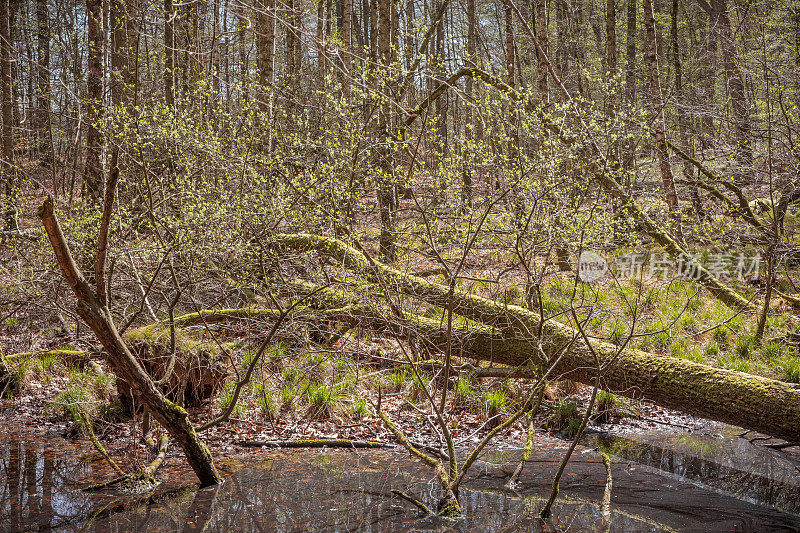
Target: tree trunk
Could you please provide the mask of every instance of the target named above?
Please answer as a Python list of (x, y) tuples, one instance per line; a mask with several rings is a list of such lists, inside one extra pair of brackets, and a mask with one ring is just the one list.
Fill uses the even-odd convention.
[(216, 470), (209, 450), (197, 435), (184, 409), (166, 399), (130, 351), (120, 336), (114, 324), (110, 311), (104, 301), (89, 285), (75, 263), (53, 209), (52, 199), (47, 199), (38, 212), (55, 253), (59, 267), (77, 297), (77, 313), (90, 327), (104, 348), (106, 359), (115, 374), (129, 385), (138, 399), (181, 446), (189, 463), (203, 486), (218, 484), (221, 479)]
[[(379, 243), (381, 259), (388, 262), (394, 262), (397, 257), (397, 251), (396, 222), (397, 210), (395, 189), (393, 148), (384, 145), (378, 152), (378, 165), (379, 173), (377, 178), (378, 200), (381, 223), (381, 231)], [(392, 56), (391, 45), (391, 26), (392, 0), (380, 0), (378, 18), (378, 51), (382, 70), (379, 77), (383, 79), (388, 79)], [(379, 107), (378, 133), (383, 143), (387, 143), (389, 134), (392, 129), (392, 109), (391, 102), (385, 101)]]
[[(434, 62), (433, 75), (436, 80), (440, 80), (446, 78), (445, 61), (445, 23), (446, 17), (443, 13), (439, 21), (433, 19), (442, 9), (444, 0), (434, 0), (430, 23), (436, 25), (434, 44)], [(449, 95), (445, 94), (436, 100), (434, 113), (436, 120), (435, 124), (436, 132), (433, 137), (434, 147), (437, 157), (436, 165), (442, 164), (448, 153), (448, 124), (447, 120)], [(440, 194), (436, 194), (437, 198), (442, 194), (446, 194), (446, 185), (443, 179), (440, 185)]]
[(288, 0), (287, 7), (289, 11), (287, 16), (288, 20), (286, 27), (286, 69), (288, 81), (289, 93), (289, 101), (287, 105), (287, 109), (290, 116), (294, 115), (297, 109), (299, 94), (299, 89), (301, 62), (302, 57), (301, 52), (301, 44), (299, 30), (300, 21), (299, 8), (296, 4), (295, 0)]
[(737, 58), (736, 43), (731, 26), (726, 0), (711, 0), (711, 9), (709, 13), (712, 27), (718, 36), (722, 49), (724, 72), (731, 101), (735, 135), (736, 139), (734, 153), (737, 165), (735, 175), (740, 183), (750, 183), (754, 177), (750, 108), (741, 72), (738, 65)]
[[(605, 32), (605, 62), (607, 74), (607, 78), (612, 84), (614, 88), (617, 71), (616, 21), (616, 0), (606, 0), (606, 7)], [(615, 93), (606, 96), (606, 116), (609, 127), (613, 127), (617, 111), (616, 106), (617, 98)], [(619, 142), (612, 142), (610, 152), (613, 165), (618, 165), (619, 157)]]
[[(463, 207), (470, 209), (473, 204), (473, 196), (472, 192), (473, 182), (473, 160), (470, 156), (472, 152), (472, 142), (475, 138), (475, 133), (473, 119), (473, 101), (474, 81), (470, 76), (466, 81), (465, 93), (467, 101), (465, 105), (465, 139), (467, 143), (463, 170), (462, 175), (462, 189), (461, 198)], [(468, 64), (474, 64), (476, 60), (477, 22), (475, 0), (467, 0), (467, 55), (466, 60)]]
[[(687, 133), (687, 125), (690, 119), (686, 116), (683, 89), (683, 73), (678, 35), (678, 14), (679, 4), (678, 0), (672, 0), (671, 21), (671, 39), (675, 88), (676, 111), (680, 142), (687, 154), (693, 157), (695, 153), (693, 143), (689, 141)], [(703, 209), (698, 188), (694, 183), (694, 167), (688, 160), (683, 161), (683, 173), (689, 185), (695, 217), (699, 220), (704, 216)]]
[(172, 0), (164, 0), (164, 37), (165, 59), (164, 81), (165, 93), (165, 102), (167, 106), (173, 107), (175, 100), (175, 68), (176, 64), (175, 57), (176, 52), (175, 50), (174, 21), (176, 14), (174, 9)]
[[(457, 290), (452, 294), (449, 287), (407, 274), (379, 263), (372, 263), (360, 252), (335, 239), (311, 235), (276, 235), (271, 242), (276, 247), (298, 251), (313, 251), (333, 258), (358, 275), (435, 306), (446, 307), (452, 303), (454, 312), (480, 324), (453, 325), (454, 348), (461, 356), (520, 367), (538, 374), (555, 362), (553, 375), (594, 385), (597, 367), (596, 354), (602, 367), (601, 388), (629, 397), (645, 399), (663, 406), (758, 431), (793, 442), (800, 441), (800, 386), (697, 363), (688, 360), (629, 349), (622, 350), (609, 343), (591, 340), (591, 350), (578, 332), (567, 326), (551, 320), (541, 323), (538, 314), (516, 306), (490, 300)], [(339, 309), (349, 305), (348, 313), (362, 316), (380, 327), (407, 335), (410, 331), (439, 350), (444, 350), (451, 337), (438, 320), (412, 315), (395, 318), (395, 313), (365, 303), (363, 299), (330, 288), (314, 294), (318, 300), (329, 302), (324, 307)]]
[[(548, 32), (549, 21), (548, 8), (548, 0), (535, 0), (536, 14), (536, 35), (543, 53), (547, 54), (549, 49)], [(547, 68), (547, 64), (541, 56), (537, 47), (537, 84), (540, 101), (545, 105), (549, 104), (550, 98), (548, 84), (548, 80), (549, 74)]]
[(9, 0), (0, 0), (0, 64), (0, 78), (2, 105), (2, 131), (0, 135), (2, 147), (2, 162), (0, 162), (0, 173), (2, 173), (3, 192), (3, 200), (0, 206), (5, 228), (11, 231), (17, 231), (16, 184), (13, 159), (13, 133), (12, 64), (13, 60), (12, 53), (9, 8)]
[(274, 61), (275, 31), (275, 0), (265, 0), (257, 7), (257, 25), (256, 29), (257, 63), (259, 78), (259, 84), (262, 91), (259, 100), (259, 105), (262, 112), (268, 112), (270, 96), (266, 89), (273, 85)]
[(505, 37), (504, 46), (505, 50), (506, 82), (512, 87), (516, 87), (515, 64), (515, 49), (514, 34), (513, 11), (508, 0), (504, 0), (503, 4)]
[(136, 78), (138, 58), (138, 40), (137, 31), (138, 9), (137, 0), (112, 0), (111, 5), (111, 65), (112, 69), (111, 80), (111, 101), (114, 106), (123, 106), (128, 110), (135, 104), (137, 82)]
[(102, 23), (102, 0), (86, 0), (88, 30), (87, 35), (88, 72), (87, 81), (87, 98), (86, 119), (87, 123), (85, 181), (86, 190), (90, 198), (95, 202), (99, 201), (102, 194), (103, 182), (103, 175), (101, 158), (102, 154), (103, 138), (99, 128), (103, 115), (103, 51), (104, 33)]
[(665, 134), (664, 104), (661, 90), (659, 64), (657, 50), (657, 38), (653, 8), (651, 0), (643, 0), (647, 46), (646, 58), (648, 64), (651, 98), (651, 108), (653, 116), (653, 126), (657, 154), (659, 159), (661, 175), (666, 202), (672, 215), (677, 217), (678, 202)]
[(345, 75), (344, 83), (346, 94), (348, 93), (349, 81), (346, 77), (351, 73), (352, 67), (352, 57), (351, 59), (352, 49), (351, 45), (352, 35), (353, 0), (343, 0), (343, 8), (341, 26), (342, 49), (341, 54), (342, 67), (344, 71)]
[(705, 108), (702, 114), (702, 123), (703, 129), (701, 138), (704, 148), (710, 148), (714, 146), (716, 137), (714, 119), (716, 100), (716, 89), (718, 54), (717, 33), (714, 23), (716, 17), (712, 15), (711, 6), (706, 2), (698, 0), (701, 6), (709, 14), (707, 31), (703, 40), (704, 54), (703, 61), (705, 73), (702, 85), (702, 92)]
[[(636, 102), (636, 40), (637, 12), (638, 0), (627, 0), (627, 27), (625, 91), (625, 101), (628, 109), (633, 109)], [(628, 140), (623, 161), (623, 168), (628, 171), (634, 167), (635, 157), (636, 143), (634, 139)]]
[(47, 0), (36, 0), (37, 38), (38, 55), (37, 102), (36, 134), (37, 140), (37, 150), (43, 159), (52, 161), (49, 132), (50, 106), (50, 24)]
[(607, 69), (612, 76), (616, 74), (617, 64), (616, 29), (616, 0), (607, 0), (606, 3), (605, 37), (606, 51), (606, 61)]

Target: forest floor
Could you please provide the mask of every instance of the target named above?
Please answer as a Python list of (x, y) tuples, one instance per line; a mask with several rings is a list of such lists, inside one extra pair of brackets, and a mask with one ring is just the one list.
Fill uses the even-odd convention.
[[(369, 406), (363, 416), (355, 416), (340, 403), (330, 416), (320, 419), (305, 412), (283, 413), (267, 421), (256, 405), (246, 405), (226, 422), (202, 433), (202, 437), (216, 456), (245, 453), (259, 448), (242, 446), (245, 441), (281, 441), (305, 439), (343, 439), (375, 441), (397, 445), (396, 441)], [(89, 440), (85, 432), (56, 399), (74, 384), (74, 376), (51, 374), (47, 379), (30, 379), (17, 395), (0, 401), (0, 413), (5, 425), (21, 432), (77, 440)], [(713, 422), (644, 402), (625, 400), (610, 412), (605, 424), (593, 416), (587, 431), (623, 435), (656, 430), (671, 434), (683, 434), (702, 431), (715, 427)], [(98, 416), (94, 418), (94, 431), (113, 459), (125, 468), (141, 467), (152, 459), (152, 449), (142, 441), (141, 417), (120, 416)], [(396, 393), (382, 394), (382, 408), (397, 425), (418, 444), (437, 449), (443, 448), (422, 409), (424, 405), (415, 405), (409, 401), (407, 389)], [(557, 401), (547, 401), (537, 416), (536, 442), (565, 443), (570, 438), (569, 421), (557, 419), (564, 405), (574, 406), (573, 416), (583, 414), (591, 392), (589, 386), (577, 385), (575, 390)], [(478, 443), (488, 432), (484, 410), (467, 408), (463, 410), (450, 410), (448, 420), (458, 447), (467, 449)], [(524, 446), (526, 436), (524, 424), (520, 422), (495, 438), (489, 449), (520, 448)], [(206, 406), (191, 410), (194, 420), (203, 421), (210, 417), (210, 409)], [(377, 392), (361, 390), (359, 396), (371, 403), (377, 401)], [(167, 456), (179, 461), (182, 454), (179, 448), (171, 446)], [(563, 391), (550, 391), (564, 395)]]
[[(242, 441), (323, 438), (394, 441), (373, 409), (380, 394), (383, 410), (417, 442), (440, 448), (421, 383), (433, 380), (434, 370), (422, 368), (419, 377), (398, 362), (405, 356), (397, 341), (358, 328), (346, 331), (334, 342), (318, 338), (303, 325), (291, 323), (283, 325), (228, 421), (203, 433), (216, 454), (236, 449)], [(800, 316), (779, 298), (773, 298), (763, 342), (755, 342), (756, 314), (735, 313), (708, 295), (697, 284), (673, 275), (653, 276), (644, 270), (661, 251), (644, 241), (618, 250), (604, 251), (611, 264), (634, 252), (641, 256), (639, 276), (624, 280), (609, 278), (591, 283), (579, 282), (573, 272), (560, 272), (551, 262), (541, 279), (541, 311), (553, 320), (565, 320), (569, 309), (588, 310), (586, 328), (592, 337), (645, 350), (790, 382), (800, 383)], [(65, 436), (79, 436), (75, 422), (79, 409), (95, 421), (96, 432), (112, 456), (145, 463), (152, 452), (141, 443), (140, 423), (122, 415), (114, 379), (97, 354), (91, 357), (98, 365), (69, 367), (52, 355), (22, 358), (9, 368), (18, 387), (11, 398), (0, 400), (5, 423)], [(59, 349), (94, 350), (94, 336), (76, 321), (68, 288), (52, 270), (52, 253), (42, 239), (13, 248), (0, 245), (0, 293), (9, 306), (0, 313), (0, 347), (3, 355)], [(509, 379), (474, 379), (464, 375), (453, 382), (448, 396), (447, 418), (458, 446), (474, 446), (488, 431), (492, 424), (510, 415), (530, 395), (530, 381)], [(502, 231), (508, 221), (493, 221), (488, 231), (495, 236), (470, 249), (457, 287), (502, 302), (530, 307), (528, 281), (521, 275), (511, 236)], [(265, 336), (269, 323), (185, 328), (187, 357), (205, 351), (226, 358), (227, 376), (201, 405), (189, 410), (199, 423), (222, 411), (230, 402), (237, 374)], [(706, 427), (707, 421), (603, 392), (598, 401), (599, 416), (589, 428), (633, 433), (659, 427), (681, 432)], [(438, 260), (458, 264), (465, 237), (457, 229), (442, 230), (439, 250), (432, 250), (422, 227), (407, 227), (397, 268), (445, 283)], [(550, 383), (546, 401), (537, 417), (539, 426), (552, 434), (569, 437), (577, 426), (591, 388), (568, 382)], [(174, 309), (177, 313), (253, 305), (253, 296), (215, 269), (193, 286), (192, 305)], [(139, 311), (137, 325), (148, 321), (141, 299), (142, 282), (136, 276), (116, 274), (111, 303), (120, 322)], [(494, 446), (523, 447), (525, 427), (521, 421), (494, 441)], [(763, 293), (763, 278), (753, 274), (731, 284), (746, 297)], [(366, 224), (357, 238), (377, 257), (377, 231)], [(314, 259), (302, 258), (298, 270), (318, 279), (326, 276)], [(413, 312), (444, 320), (441, 310), (422, 306)], [(139, 272), (152, 271), (157, 262), (140, 260)], [(127, 261), (134, 265), (134, 256), (119, 254), (119, 270)], [(25, 220), (24, 227), (35, 227), (35, 221)], [(230, 261), (231, 271), (239, 265)]]

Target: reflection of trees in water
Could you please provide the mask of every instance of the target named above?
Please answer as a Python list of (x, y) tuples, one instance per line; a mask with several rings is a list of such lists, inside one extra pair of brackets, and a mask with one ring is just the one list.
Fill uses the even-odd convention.
[(73, 454), (64, 454), (51, 447), (46, 448), (34, 441), (22, 441), (6, 435), (6, 441), (0, 449), (3, 467), (0, 471), (0, 484), (2, 488), (2, 496), (0, 500), (0, 522), (10, 530), (45, 529), (69, 522), (76, 513), (91, 510), (93, 503), (91, 498), (75, 490), (73, 479), (91, 476), (92, 464), (76, 459)]
[[(225, 484), (197, 491), (196, 485), (174, 486), (174, 481), (191, 477), (186, 469), (169, 472), (173, 484), (159, 487), (155, 493), (138, 497), (83, 493), (77, 488), (109, 473), (102, 462), (83, 461), (68, 444), (63, 451), (33, 443), (12, 441), (0, 448), (0, 492), (0, 529), (126, 530), (208, 532), (238, 531), (379, 530), (438, 529), (443, 524), (418, 520), (405, 504), (392, 498), (389, 489), (398, 488), (425, 495), (425, 503), (432, 505), (439, 498), (438, 485), (430, 483), (429, 473), (407, 457), (390, 452), (349, 453), (267, 452), (266, 459), (256, 458), (229, 463)], [(558, 529), (582, 530), (613, 526), (620, 530), (673, 530), (690, 520), (697, 520), (698, 508), (715, 520), (732, 521), (742, 514), (741, 502), (685, 485), (666, 490), (655, 475), (617, 465), (610, 521), (605, 523), (600, 504), (605, 483), (603, 466), (591, 453), (569, 465), (551, 523)], [(484, 463), (463, 489), (463, 507), (468, 519), (463, 525), (466, 530), (497, 531), (511, 529), (540, 530), (538, 511), (544, 502), (546, 487), (557, 462), (546, 449), (535, 453), (516, 493), (502, 487), (509, 472), (500, 464)], [(709, 475), (714, 470), (677, 456), (670, 458), (662, 452), (653, 449), (637, 451), (641, 456), (683, 470), (695, 469)], [(754, 507), (745, 515), (779, 523), (784, 519), (768, 510)], [(491, 454), (494, 462), (513, 461), (513, 457)]]
[(665, 439), (665, 446), (628, 440), (623, 437), (598, 438), (601, 450), (610, 450), (616, 456), (672, 474), (679, 479), (699, 483), (752, 502), (776, 507), (794, 513), (800, 512), (800, 489), (790, 460), (773, 450), (756, 448), (746, 439), (731, 438), (721, 439), (705, 436), (688, 435)]

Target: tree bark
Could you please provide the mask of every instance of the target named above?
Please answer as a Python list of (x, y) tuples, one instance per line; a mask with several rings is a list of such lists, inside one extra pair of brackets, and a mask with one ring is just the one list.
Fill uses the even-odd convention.
[(182, 448), (190, 465), (203, 486), (218, 484), (221, 479), (215, 468), (210, 452), (196, 433), (184, 409), (166, 399), (130, 351), (120, 336), (114, 324), (110, 311), (104, 301), (89, 285), (73, 258), (53, 209), (52, 200), (48, 198), (39, 209), (38, 213), (55, 253), (58, 265), (77, 298), (77, 313), (90, 327), (104, 348), (107, 362), (118, 377), (128, 383), (137, 397)]
[[(486, 299), (411, 275), (367, 259), (362, 253), (336, 239), (312, 235), (284, 235), (276, 235), (271, 242), (276, 248), (307, 252), (312, 251), (333, 258), (360, 277), (439, 307), (454, 306), (452, 311), (478, 323), (465, 325), (453, 324), (454, 351), (465, 357), (522, 367), (540, 372), (548, 368), (562, 354), (551, 375), (594, 385), (597, 374), (597, 361), (580, 334), (568, 326), (552, 320), (541, 322), (537, 314), (517, 306)], [(645, 399), (663, 406), (758, 431), (793, 442), (800, 442), (800, 386), (701, 364), (679, 358), (620, 348), (609, 343), (591, 339), (592, 348), (602, 365), (601, 388), (629, 397)], [(443, 351), (451, 338), (447, 329), (438, 320), (407, 314), (399, 317), (386, 307), (365, 303), (364, 299), (333, 289), (323, 289), (313, 296), (331, 309), (349, 306), (347, 313), (361, 316), (376, 325), (406, 335), (411, 331)]]
[[(687, 154), (694, 158), (694, 147), (687, 134), (687, 126), (690, 120), (685, 111), (686, 102), (684, 101), (683, 84), (683, 72), (678, 35), (678, 26), (679, 4), (678, 0), (672, 0), (671, 19), (671, 37), (672, 53), (675, 87), (676, 115), (680, 142)], [(704, 216), (701, 200), (698, 188), (694, 183), (694, 168), (689, 161), (683, 160), (683, 174), (689, 185), (695, 217), (699, 220)]]
[(287, 109), (290, 116), (294, 115), (297, 110), (301, 75), (300, 70), (302, 66), (302, 55), (300, 35), (300, 16), (299, 11), (300, 7), (296, 5), (295, 0), (288, 0), (287, 7), (289, 12), (287, 16), (288, 20), (286, 27), (286, 69), (288, 81), (289, 93), (289, 100), (287, 105)]
[[(472, 151), (472, 142), (475, 138), (473, 103), (474, 80), (469, 76), (466, 81), (465, 92), (467, 101), (465, 105), (465, 138), (467, 142), (464, 165), (462, 172), (462, 191), (461, 196), (462, 206), (468, 209), (472, 207), (473, 201), (472, 189), (473, 185), (472, 159), (470, 155)], [(476, 55), (477, 33), (476, 0), (467, 0), (467, 55), (466, 60), (468, 64), (474, 64), (477, 59)]]
[(3, 191), (3, 200), (0, 207), (5, 229), (12, 231), (17, 231), (17, 223), (16, 188), (14, 166), (13, 128), (12, 65), (13, 61), (10, 23), (9, 0), (0, 0), (0, 83), (1, 87), (0, 94), (2, 110), (2, 130), (0, 137), (2, 148), (2, 162), (0, 162), (0, 171), (2, 175)]
[(37, 91), (37, 116), (36, 123), (37, 149), (41, 157), (52, 160), (50, 156), (49, 141), (50, 95), (50, 24), (47, 0), (36, 0), (37, 40), (38, 53), (37, 60), (38, 64)]
[(102, 101), (103, 93), (103, 44), (104, 38), (102, 10), (102, 0), (86, 0), (88, 30), (87, 35), (87, 61), (88, 65), (86, 119), (87, 123), (86, 147), (85, 183), (87, 193), (92, 200), (98, 202), (102, 194), (103, 176), (101, 158), (102, 154), (103, 138), (99, 128), (103, 115), (103, 105)]
[[(383, 146), (378, 151), (378, 167), (377, 188), (378, 202), (381, 224), (381, 231), (379, 243), (381, 259), (388, 262), (394, 262), (397, 257), (396, 227), (397, 205), (396, 183), (394, 177), (394, 150), (388, 146)], [(392, 58), (391, 43), (391, 28), (392, 0), (380, 0), (378, 18), (378, 51), (381, 68), (379, 75), (388, 89), (389, 70)], [(387, 143), (392, 129), (392, 109), (391, 102), (385, 100), (379, 107), (378, 134), (383, 137), (382, 142)]]
[(350, 74), (352, 69), (352, 46), (351, 48), (352, 34), (353, 4), (353, 0), (343, 0), (343, 8), (341, 26), (342, 49), (341, 54), (342, 67), (345, 73), (345, 77), (344, 81), (346, 94), (348, 93), (349, 81), (346, 76)]
[(732, 29), (726, 0), (711, 0), (710, 5), (704, 0), (698, 0), (699, 5), (708, 13), (715, 43), (717, 36), (722, 49), (724, 72), (732, 107), (732, 111), (736, 141), (734, 151), (737, 167), (735, 174), (739, 183), (749, 183), (754, 177), (750, 108), (741, 72), (738, 63), (735, 38)]
[[(632, 110), (636, 102), (636, 38), (637, 12), (638, 0), (627, 0), (627, 22), (626, 63), (625, 88), (625, 101), (628, 108)], [(636, 143), (633, 139), (628, 140), (623, 161), (623, 169), (628, 170), (634, 168)]]
[(262, 112), (268, 112), (270, 98), (266, 90), (267, 87), (271, 87), (273, 83), (275, 34), (275, 0), (264, 0), (258, 4), (257, 13), (256, 41), (257, 47), (257, 64), (259, 76), (259, 84), (262, 90), (259, 101), (259, 105)]
[(647, 46), (646, 58), (648, 64), (651, 98), (651, 110), (653, 117), (653, 126), (656, 149), (659, 160), (662, 182), (666, 202), (673, 215), (677, 215), (678, 201), (671, 164), (669, 158), (669, 152), (666, 144), (664, 110), (664, 103), (661, 89), (659, 65), (657, 50), (657, 38), (653, 6), (651, 0), (643, 0)]
[(164, 78), (165, 102), (167, 106), (173, 107), (175, 102), (175, 69), (176, 65), (175, 32), (175, 26), (174, 21), (176, 15), (172, 0), (164, 0), (164, 38), (165, 60)]
[(123, 106), (128, 110), (136, 103), (138, 48), (137, 22), (138, 18), (138, 5), (137, 0), (113, 0), (111, 4), (111, 65), (112, 69), (111, 82), (111, 101), (114, 106)]
[[(549, 25), (548, 0), (535, 0), (536, 14), (536, 19), (535, 23), (536, 31), (536, 36), (540, 43), (541, 49), (544, 54), (548, 54), (548, 27)], [(537, 48), (537, 83), (539, 96), (540, 100), (545, 106), (549, 104), (550, 99), (548, 81), (549, 76), (546, 63)]]

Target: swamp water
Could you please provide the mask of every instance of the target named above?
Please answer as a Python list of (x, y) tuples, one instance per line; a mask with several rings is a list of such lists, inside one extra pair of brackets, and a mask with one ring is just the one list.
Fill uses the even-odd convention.
[[(652, 468), (615, 458), (610, 516), (601, 511), (606, 475), (596, 451), (579, 446), (562, 479), (560, 495), (548, 524), (544, 525), (536, 518), (549, 492), (550, 481), (565, 450), (563, 445), (544, 444), (537, 446), (515, 492), (505, 490), (503, 484), (515, 467), (516, 451), (492, 451), (476, 468), (460, 494), (466, 517), (456, 524), (417, 517), (415, 510), (391, 495), (392, 488), (420, 497), (432, 507), (439, 492), (430, 470), (419, 465), (402, 450), (259, 450), (218, 459), (218, 465), (226, 480), (221, 486), (197, 490), (192, 472), (173, 459), (158, 473), (165, 481), (151, 494), (134, 496), (117, 492), (85, 493), (79, 487), (108, 479), (113, 475), (91, 447), (73, 444), (57, 437), (0, 432), (0, 531), (270, 531), (753, 531), (800, 531), (800, 515), (755, 503), (767, 491), (760, 489), (744, 494), (748, 501), (701, 486), (681, 472), (664, 475)], [(792, 484), (759, 474), (758, 483), (769, 485), (773, 479), (775, 492), (797, 485), (800, 472)], [(735, 485), (755, 482), (721, 470), (700, 473), (730, 478)], [(782, 504), (787, 498), (766, 502)], [(663, 457), (663, 452), (653, 452), (649, 455)], [(624, 447), (616, 443), (620, 456)]]

